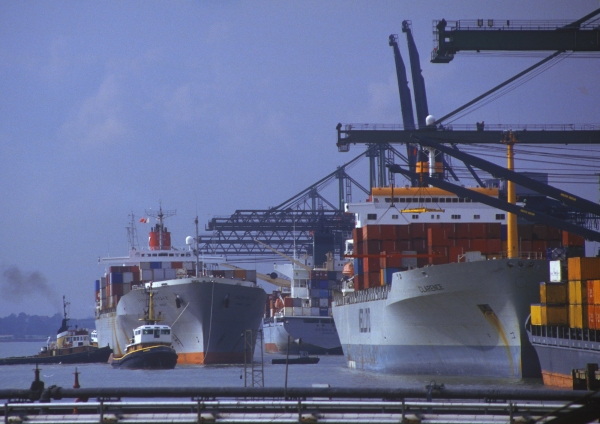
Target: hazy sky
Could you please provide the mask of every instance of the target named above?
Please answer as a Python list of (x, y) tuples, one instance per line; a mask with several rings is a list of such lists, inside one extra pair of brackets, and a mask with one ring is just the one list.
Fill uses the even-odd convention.
[[(428, 63), (433, 44), (432, 21), (439, 19), (577, 19), (600, 7), (599, 0), (489, 1), (46, 1), (0, 1), (0, 242), (0, 316), (21, 312), (46, 315), (61, 312), (60, 299), (64, 293), (70, 299), (72, 317), (93, 316), (93, 283), (104, 272), (97, 262), (99, 256), (126, 254), (128, 213), (143, 216), (146, 209), (162, 207), (178, 211), (167, 224), (178, 247), (194, 232), (193, 219), (198, 214), (202, 228), (212, 216), (228, 216), (237, 209), (262, 209), (279, 204), (359, 154), (365, 147), (353, 146), (350, 153), (337, 153), (336, 123), (401, 123), (398, 88), (389, 34), (399, 34), (401, 51), (408, 66), (408, 54), (400, 22), (411, 19), (427, 89), (430, 114), (442, 116), (541, 59), (530, 57), (495, 57), (458, 56), (447, 66)], [(456, 122), (461, 123), (598, 123), (600, 106), (600, 62), (596, 59), (567, 59), (495, 102)], [(584, 191), (587, 198), (597, 200), (597, 185)], [(149, 228), (137, 226), (142, 235)], [(366, 183), (366, 175), (355, 176)]]

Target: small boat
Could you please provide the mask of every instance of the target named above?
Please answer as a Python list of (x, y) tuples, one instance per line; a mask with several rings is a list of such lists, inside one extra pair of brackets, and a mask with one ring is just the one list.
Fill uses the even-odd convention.
[(52, 343), (50, 337), (37, 355), (17, 357), (0, 358), (0, 365), (35, 364), (66, 364), (89, 363), (106, 363), (112, 352), (111, 346), (106, 346), (99, 348), (97, 344), (93, 342), (89, 330), (77, 327), (73, 329), (68, 327), (67, 307), (70, 303), (65, 301), (65, 296), (63, 296), (63, 315), (62, 324), (57, 333), (56, 341)]
[(172, 345), (171, 327), (167, 325), (156, 324), (161, 321), (160, 312), (158, 317), (154, 316), (152, 284), (150, 284), (148, 295), (148, 304), (147, 313), (144, 317), (145, 324), (134, 329), (131, 343), (126, 346), (125, 353), (119, 357), (112, 357), (109, 361), (113, 367), (117, 368), (132, 369), (173, 369), (176, 365), (178, 356)]
[(294, 364), (315, 364), (319, 362), (320, 358), (315, 356), (309, 356), (307, 351), (300, 351), (299, 356), (291, 358), (276, 358), (272, 359), (272, 364), (287, 364), (289, 365)]

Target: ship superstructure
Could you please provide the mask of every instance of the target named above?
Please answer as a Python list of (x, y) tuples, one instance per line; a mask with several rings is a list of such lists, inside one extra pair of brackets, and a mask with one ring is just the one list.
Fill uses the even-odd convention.
[(178, 356), (177, 364), (242, 363), (253, 356), (245, 347), (243, 334), (250, 329), (255, 339), (261, 321), (267, 293), (256, 284), (256, 271), (238, 269), (234, 270), (217, 270), (217, 264), (224, 261), (222, 257), (198, 256), (193, 237), (188, 237), (186, 248), (172, 247), (170, 234), (164, 224), (165, 214), (161, 208), (156, 216), (156, 223), (149, 232), (149, 244), (147, 249), (131, 248), (128, 256), (103, 258), (98, 261), (106, 266), (105, 275), (96, 281), (96, 327), (99, 346), (111, 345), (115, 356), (123, 355), (134, 329), (139, 326), (139, 318), (143, 317), (147, 303), (146, 286), (152, 281), (155, 314), (166, 324), (171, 327), (172, 344)]

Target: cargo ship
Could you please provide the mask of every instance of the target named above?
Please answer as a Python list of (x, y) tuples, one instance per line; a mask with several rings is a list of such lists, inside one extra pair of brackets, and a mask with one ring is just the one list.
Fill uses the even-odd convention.
[(276, 291), (269, 295), (267, 313), (263, 323), (265, 350), (270, 353), (297, 354), (304, 352), (311, 354), (332, 354), (339, 355), (343, 353), (336, 327), (331, 311), (332, 293), (341, 280), (344, 261), (333, 258), (333, 253), (329, 252), (324, 263), (320, 267), (316, 267), (312, 256), (305, 255), (286, 264), (275, 264), (275, 272), (289, 278), (291, 287), (289, 291)]
[(587, 368), (587, 364), (600, 364), (600, 257), (573, 257), (550, 261), (550, 280), (540, 283), (539, 302), (531, 305), (531, 314), (526, 323), (529, 339), (537, 352), (541, 366), (543, 380), (545, 385), (569, 388), (574, 387), (573, 371)]
[[(564, 246), (564, 238), (570, 246), (577, 244), (582, 250), (584, 239), (544, 224), (518, 224), (518, 252), (507, 255), (508, 213), (473, 200), (467, 196), (460, 196), (434, 187), (383, 187), (373, 189), (366, 203), (346, 203), (346, 211), (355, 215), (356, 226), (347, 256), (353, 257), (354, 276), (343, 283), (341, 290), (334, 293), (333, 314), (348, 366), (355, 368), (408, 374), (493, 376), (514, 378), (542, 376), (537, 355), (527, 336), (524, 323), (530, 312), (530, 304), (539, 301), (539, 282), (549, 281), (547, 250)], [(498, 188), (471, 188), (472, 191), (496, 198), (501, 196)]]
[[(164, 224), (165, 218), (174, 214), (161, 209), (153, 216), (156, 220), (149, 233), (148, 248), (142, 249), (135, 247), (131, 236), (129, 255), (122, 257), (108, 257), (99, 259), (99, 263), (106, 266), (104, 276), (95, 282), (95, 294), (96, 304), (95, 321), (99, 346), (111, 345), (115, 357), (124, 354), (134, 328), (139, 327), (139, 319), (144, 317), (147, 305), (146, 286), (153, 282), (155, 311), (164, 323), (170, 326), (174, 349), (178, 356), (177, 364), (219, 364), (242, 363), (251, 359), (253, 354), (246, 346), (254, 346), (257, 332), (261, 323), (267, 294), (256, 282), (255, 271), (242, 269), (230, 270), (218, 269), (218, 265), (224, 258), (200, 256), (193, 237), (187, 237), (185, 248), (176, 248), (171, 245), (171, 236)], [(134, 233), (135, 223), (132, 218), (130, 234)], [(149, 218), (142, 218), (140, 222), (148, 222)], [(244, 339), (250, 336), (253, 342)]]

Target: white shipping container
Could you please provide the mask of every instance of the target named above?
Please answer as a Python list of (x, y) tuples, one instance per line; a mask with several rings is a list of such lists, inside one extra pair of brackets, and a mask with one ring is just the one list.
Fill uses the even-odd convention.
[(311, 308), (309, 307), (303, 307), (302, 310), (302, 315), (305, 316), (310, 316), (311, 314)]
[(164, 269), (168, 269), (172, 268), (171, 263), (172, 262), (163, 262), (161, 267)]
[(131, 272), (124, 272), (123, 275), (123, 283), (131, 283), (133, 280), (133, 273)]
[(101, 277), (100, 282), (100, 290), (105, 289), (106, 287), (106, 277)]
[(183, 262), (183, 267), (188, 270), (194, 270), (195, 268), (195, 263), (193, 262)]
[(328, 299), (326, 298), (320, 298), (319, 301), (319, 307), (324, 307), (324, 308), (328, 307)]
[(125, 283), (123, 283), (123, 296), (131, 291), (131, 283), (129, 282)]
[(140, 265), (140, 269), (144, 270), (148, 270), (152, 268), (151, 267), (150, 262), (141, 262)]
[(148, 281), (153, 280), (153, 271), (150, 269), (142, 269), (141, 274), (142, 272), (142, 280), (144, 281)]
[(162, 269), (154, 269), (153, 272), (153, 280), (156, 281), (164, 280), (165, 278), (165, 270), (161, 268)]
[(296, 316), (302, 316), (303, 314), (303, 308), (301, 307), (295, 307), (297, 306), (293, 307), (293, 315)]
[(311, 310), (311, 316), (319, 316), (319, 308), (317, 307), (312, 307)]
[(293, 315), (293, 307), (284, 307), (284, 314), (285, 316), (289, 316)]
[(168, 268), (169, 269), (164, 269), (165, 275), (165, 279), (175, 279), (176, 277), (177, 270), (176, 269)]

